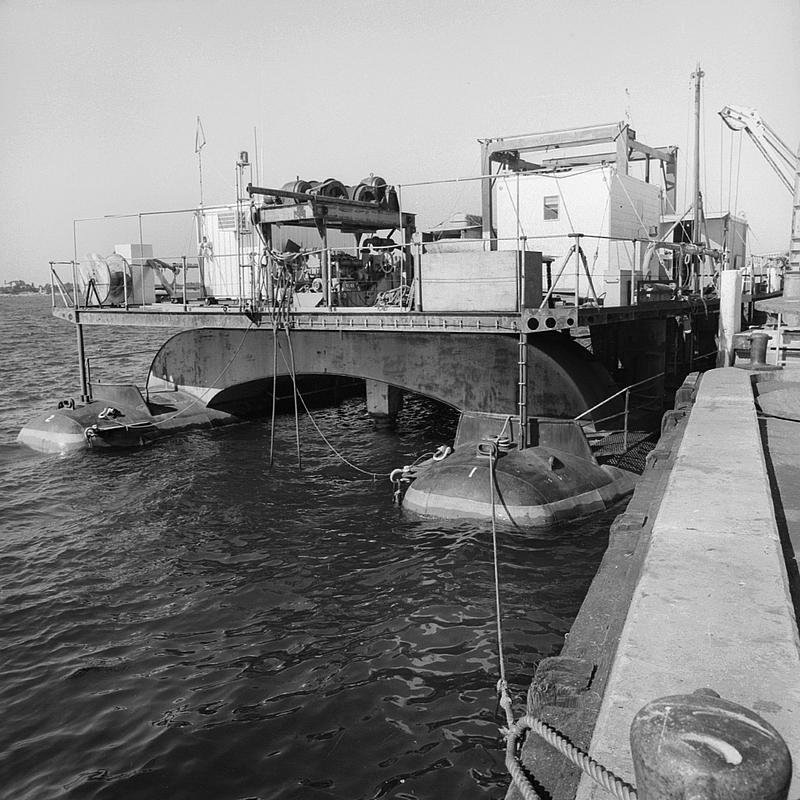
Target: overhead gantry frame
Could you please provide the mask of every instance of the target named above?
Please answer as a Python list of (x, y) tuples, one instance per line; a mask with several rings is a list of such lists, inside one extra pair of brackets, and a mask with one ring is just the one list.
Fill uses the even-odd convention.
[[(614, 162), (622, 174), (628, 174), (628, 163), (634, 161), (645, 161), (645, 180), (649, 182), (651, 159), (660, 162), (665, 187), (668, 209), (674, 214), (676, 207), (677, 168), (677, 147), (652, 148), (636, 140), (636, 133), (624, 122), (541, 133), (481, 140), (481, 175), (492, 176), (493, 164), (497, 163), (514, 172), (548, 172), (558, 169)], [(482, 187), (483, 239), (490, 241), (490, 249), (497, 249), (493, 228), (493, 179), (483, 179)], [(589, 151), (560, 156), (556, 151), (564, 149), (577, 150), (592, 147)], [(530, 161), (522, 158), (522, 154), (541, 153), (543, 157)], [(604, 149), (597, 149), (597, 145), (613, 145)]]

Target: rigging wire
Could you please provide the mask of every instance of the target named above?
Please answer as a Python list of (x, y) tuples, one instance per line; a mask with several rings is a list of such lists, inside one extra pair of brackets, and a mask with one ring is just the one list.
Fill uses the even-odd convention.
[(560, 178), (556, 176), (553, 176), (556, 182), (556, 186), (558, 190), (561, 201), (565, 211), (570, 228), (571, 232), (575, 234), (575, 230), (561, 187), (560, 182)]
[(277, 327), (273, 324), (273, 378), (270, 435), (269, 466), (272, 467), (274, 460), (274, 449), (275, 427), (276, 411), (277, 389), (277, 355), (278, 345), (277, 336), (278, 338)]
[[(610, 206), (610, 188), (606, 198), (603, 214), (600, 225), (600, 229), (602, 232)], [(594, 276), (599, 253), (599, 249), (601, 240), (596, 237), (596, 246), (594, 256), (593, 255), (592, 267), (590, 271), (591, 276)], [(605, 181), (605, 174), (604, 176), (604, 183)]]
[[(321, 430), (308, 407), (302, 394), (297, 387), (295, 381), (294, 385), (297, 396), (314, 428), (333, 454), (337, 456), (341, 461), (356, 471), (371, 477), (375, 480), (380, 477), (389, 477), (391, 473), (376, 472), (363, 469), (348, 459), (337, 450)], [(281, 355), (285, 365), (290, 372), (293, 372), (293, 368), (287, 359), (285, 355), (281, 349)], [(290, 336), (288, 326), (286, 329), (287, 340)]]
[[(706, 139), (707, 135), (707, 127), (705, 123), (705, 93), (701, 93), (700, 102), (700, 115), (702, 134), (701, 142), (702, 146), (702, 157), (701, 161), (703, 173), (703, 197), (709, 197), (708, 191), (707, 170), (707, 154), (708, 152)], [(703, 223), (707, 241), (708, 238), (706, 216), (704, 207), (703, 212)], [(697, 158), (701, 158), (700, 151), (696, 155)]]
[[(500, 594), (499, 565), (496, 522), (495, 479), (495, 462), (497, 455), (497, 445), (492, 443), (492, 451), (489, 457), (489, 473), (491, 512), (493, 561), (494, 575), (496, 628), (498, 647), (499, 675), (498, 690), (502, 696), (503, 691), (507, 691), (507, 685), (502, 630), (502, 614)], [(508, 709), (504, 706), (509, 727), (513, 724), (513, 715), (509, 705)]]
[(723, 199), (724, 193), (724, 130), (725, 126), (722, 117), (719, 117), (720, 133), (720, 162), (719, 185), (719, 208), (721, 212), (724, 207), (724, 201)]
[(733, 131), (729, 131), (728, 138), (729, 161), (728, 176), (728, 189), (727, 208), (728, 214), (731, 214), (731, 198), (733, 183), (732, 177), (733, 173)]
[[(692, 98), (693, 84), (691, 78), (688, 85), (689, 91), (689, 99), (687, 105), (686, 131), (685, 138), (687, 152), (690, 152), (689, 144), (690, 140), (691, 120), (691, 114), (693, 105)], [(685, 208), (688, 204), (687, 192), (688, 182), (688, 167), (689, 159), (685, 158), (683, 166), (684, 170), (683, 183), (683, 205)]]
[(740, 176), (741, 158), (741, 148), (742, 138), (743, 137), (739, 136), (737, 159), (736, 180), (736, 186), (734, 198), (734, 214), (736, 214), (736, 209), (738, 205), (739, 181)]
[[(602, 231), (608, 213), (610, 208), (611, 192), (611, 187), (606, 174), (606, 164), (602, 165), (601, 175), (607, 191), (606, 194), (606, 201), (600, 226), (600, 231)], [(598, 257), (601, 238), (596, 238), (596, 247), (592, 265), (591, 275), (594, 275), (595, 268)]]
[(516, 752), (517, 745), (523, 733), (528, 730), (535, 733), (560, 752), (595, 782), (619, 800), (637, 800), (636, 790), (586, 753), (575, 746), (554, 728), (534, 716), (525, 715), (514, 721), (513, 701), (508, 690), (502, 632), (502, 613), (500, 593), (499, 564), (496, 522), (495, 465), (498, 454), (498, 447), (496, 441), (484, 442), (487, 446), (483, 454), (488, 457), (491, 507), (492, 541), (495, 593), (495, 606), (499, 669), (500, 675), (497, 685), (500, 705), (504, 711), (506, 719), (506, 727), (500, 729), (506, 738), (506, 754), (505, 763), (514, 783), (525, 800), (540, 800)]
[(527, 235), (520, 217), (519, 204), (519, 182), (520, 176), (517, 172), (517, 193), (516, 202), (513, 196), (511, 190), (508, 186), (508, 181), (509, 173), (502, 174), (503, 182), (503, 187), (508, 195), (510, 201), (512, 205), (519, 230), (521, 236), (527, 238)]
[(296, 437), (296, 447), (298, 467), (302, 468), (301, 448), (299, 427), (298, 394), (294, 354), (288, 324), (284, 323), (284, 328), (290, 355), (291, 366), (290, 370), (293, 388), (294, 402), (295, 433)]

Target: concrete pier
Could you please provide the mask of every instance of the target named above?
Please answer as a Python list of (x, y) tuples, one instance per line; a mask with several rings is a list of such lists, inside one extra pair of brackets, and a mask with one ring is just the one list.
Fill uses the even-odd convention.
[(401, 390), (396, 387), (384, 382), (367, 379), (365, 383), (366, 389), (366, 402), (367, 410), (376, 425), (383, 427), (392, 425), (403, 404), (403, 395)]
[[(627, 781), (634, 782), (629, 742), (630, 723), (638, 710), (654, 698), (710, 687), (729, 699), (755, 711), (780, 731), (795, 759), (790, 798), (800, 793), (800, 645), (785, 560), (749, 373), (732, 367), (704, 373), (653, 527), (649, 545), (622, 630), (589, 750), (592, 756)], [(575, 795), (580, 800), (598, 800), (609, 796), (584, 776)], [(795, 449), (793, 463), (800, 461)]]

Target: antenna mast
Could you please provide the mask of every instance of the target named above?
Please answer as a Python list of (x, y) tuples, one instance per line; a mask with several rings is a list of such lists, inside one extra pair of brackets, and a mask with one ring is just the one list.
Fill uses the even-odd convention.
[(700, 185), (700, 116), (701, 82), (705, 74), (698, 61), (696, 70), (691, 76), (695, 82), (695, 125), (694, 148), (694, 210), (693, 243), (698, 245), (702, 244), (701, 231), (701, 223), (703, 215), (702, 200)]
[(195, 147), (195, 152), (198, 157), (199, 180), (200, 188), (200, 211), (203, 212), (203, 190), (202, 167), (202, 159), (201, 152), (206, 143), (204, 132), (199, 115), (198, 114), (197, 121)]

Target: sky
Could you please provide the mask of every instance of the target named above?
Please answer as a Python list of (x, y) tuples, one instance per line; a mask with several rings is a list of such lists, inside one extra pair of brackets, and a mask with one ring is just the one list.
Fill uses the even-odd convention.
[[(691, 176), (691, 74), (699, 60), (703, 69), (703, 179), (706, 208), (743, 212), (750, 223), (752, 252), (782, 251), (788, 247), (792, 198), (749, 141), (740, 141), (721, 128), (717, 112), (724, 104), (752, 106), (794, 150), (800, 140), (800, 0), (559, 0), (425, 0), (326, 0), (229, 0), (0, 0), (0, 280), (48, 281), (48, 261), (73, 258), (73, 220), (110, 214), (195, 207), (199, 201), (198, 159), (195, 153), (196, 118), (201, 117), (206, 143), (202, 153), (205, 203), (224, 203), (234, 199), (237, 153), (247, 149), (260, 162), (260, 183), (279, 187), (291, 179), (336, 177), (349, 184), (373, 172), (393, 184), (481, 174), (478, 139), (629, 120), (640, 140), (653, 146), (678, 145), (680, 182)], [(464, 183), (446, 188), (403, 192), (405, 209), (420, 212), (421, 227), (436, 225), (455, 211), (480, 212), (478, 183)], [(92, 226), (81, 228), (80, 248), (96, 251)]]

